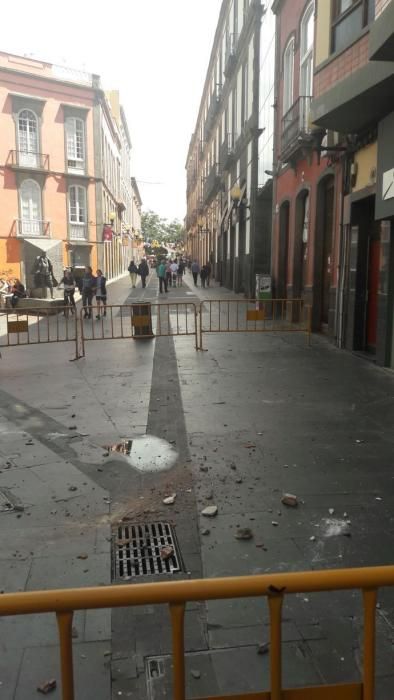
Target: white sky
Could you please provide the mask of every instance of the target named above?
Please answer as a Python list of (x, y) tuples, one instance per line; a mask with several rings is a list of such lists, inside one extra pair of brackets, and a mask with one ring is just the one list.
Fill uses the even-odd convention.
[[(184, 167), (190, 138), (195, 126), (200, 99), (222, 0), (76, 0), (66, 0), (60, 4), (53, 0), (17, 0), (3, 3), (0, 33), (0, 49), (18, 54), (31, 53), (35, 57), (98, 73), (101, 77), (104, 89), (119, 89), (126, 114), (133, 144), (132, 159), (132, 174), (137, 177), (145, 210), (151, 208), (164, 218), (184, 218), (186, 211), (186, 184)], [(161, 183), (157, 185), (146, 185), (143, 181)]]

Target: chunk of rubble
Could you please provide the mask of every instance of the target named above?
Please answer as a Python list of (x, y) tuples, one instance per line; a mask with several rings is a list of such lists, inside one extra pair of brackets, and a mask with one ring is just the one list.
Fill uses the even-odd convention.
[(176, 498), (176, 494), (175, 493), (163, 499), (163, 504), (166, 505), (173, 505), (175, 502)]
[(288, 493), (284, 493), (281, 500), (282, 504), (293, 508), (298, 506), (298, 500), (296, 495)]
[(201, 513), (203, 516), (208, 517), (215, 517), (218, 513), (218, 507), (214, 505), (210, 506), (207, 506)]

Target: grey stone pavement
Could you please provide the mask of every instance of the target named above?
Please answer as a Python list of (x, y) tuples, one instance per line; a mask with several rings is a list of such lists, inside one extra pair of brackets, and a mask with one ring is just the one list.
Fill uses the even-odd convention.
[[(13, 591), (107, 584), (111, 582), (111, 526), (126, 517), (135, 523), (166, 521), (175, 527), (185, 570), (172, 578), (208, 577), (373, 565), (393, 563), (394, 541), (393, 436), (394, 374), (333, 347), (317, 336), (308, 348), (303, 335), (212, 334), (205, 341), (208, 352), (195, 352), (192, 337), (88, 342), (86, 358), (72, 363), (73, 343), (3, 349), (0, 365), (0, 591)], [(121, 697), (156, 700), (171, 697), (171, 637), (167, 608), (148, 607), (75, 614), (74, 647), (77, 699), (100, 700)], [(263, 690), (269, 686), (269, 655), (258, 655), (258, 645), (269, 640), (268, 610), (264, 600), (242, 600), (188, 604), (186, 615), (187, 680), (189, 697)], [(285, 687), (350, 681), (360, 678), (362, 621), (359, 592), (289, 596), (285, 603), (283, 629), (283, 674)], [(28, 700), (37, 696), (36, 686), (52, 677), (59, 679), (56, 623), (52, 615), (0, 619), (0, 700)], [(394, 698), (394, 592), (380, 591), (378, 609), (377, 700)], [(126, 457), (102, 449), (125, 438), (137, 440), (146, 434), (166, 442), (173, 455), (173, 466), (168, 471), (152, 472), (134, 468)], [(111, 303), (158, 299), (157, 281), (153, 273), (146, 290), (130, 290), (128, 278), (109, 285)], [(159, 301), (234, 298), (228, 291), (215, 286), (204, 291), (193, 287), (188, 274), (183, 289), (173, 289)], [(280, 505), (283, 491), (296, 494), (300, 503), (296, 510)], [(242, 542), (234, 537), (239, 527), (252, 529), (252, 540)], [(219, 515), (209, 521), (200, 514), (207, 505), (217, 505)], [(163, 498), (173, 493), (178, 494), (173, 506), (162, 505)], [(141, 581), (166, 579), (159, 576), (137, 578)], [(50, 697), (61, 698), (59, 686)]]

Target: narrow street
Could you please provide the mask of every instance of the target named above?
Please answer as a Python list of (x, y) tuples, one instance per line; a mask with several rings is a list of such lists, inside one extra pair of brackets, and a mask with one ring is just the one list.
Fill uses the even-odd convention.
[[(112, 551), (119, 525), (165, 523), (172, 525), (179, 548), (180, 573), (170, 574), (171, 579), (225, 576), (392, 564), (394, 545), (393, 436), (394, 374), (336, 348), (317, 334), (308, 348), (304, 334), (218, 334), (208, 336), (206, 352), (195, 352), (193, 337), (159, 338), (149, 341), (117, 340), (88, 343), (86, 358), (72, 363), (72, 343), (20, 347), (2, 351), (0, 403), (0, 588), (2, 592), (122, 583)], [(154, 700), (171, 697), (171, 629), (166, 608), (146, 607), (75, 614), (73, 634), (77, 697), (92, 700), (125, 697)], [(247, 599), (188, 605), (186, 615), (187, 684), (190, 697), (263, 690), (269, 686), (269, 653), (258, 653), (270, 637), (266, 601)], [(358, 592), (289, 596), (283, 614), (283, 674), (285, 687), (351, 681), (359, 678), (361, 665), (362, 601)], [(36, 697), (36, 687), (51, 678), (60, 679), (55, 615), (0, 619), (0, 700), (25, 700)], [(394, 595), (381, 591), (378, 608), (377, 700), (392, 700), (394, 677)], [(109, 286), (109, 304), (158, 299), (158, 280), (152, 273), (146, 290), (131, 290), (128, 276)], [(194, 301), (236, 298), (224, 288), (194, 289), (189, 272), (182, 288), (170, 290), (164, 301)], [(131, 456), (107, 449), (125, 440), (133, 441)], [(298, 508), (287, 507), (281, 503), (283, 492), (297, 495)], [(132, 582), (168, 580), (169, 575), (134, 576)], [(201, 514), (207, 506), (217, 506), (217, 515), (208, 519)], [(60, 683), (50, 697), (60, 698)], [(251, 531), (240, 539), (240, 529)], [(167, 506), (163, 500), (177, 494)]]

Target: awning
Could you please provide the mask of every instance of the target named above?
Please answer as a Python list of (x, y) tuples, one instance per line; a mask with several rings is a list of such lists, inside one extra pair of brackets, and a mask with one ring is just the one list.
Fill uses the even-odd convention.
[(33, 238), (24, 238), (24, 241), (34, 246), (43, 252), (47, 252), (57, 246), (62, 244), (62, 240), (52, 239), (48, 239), (32, 237)]

